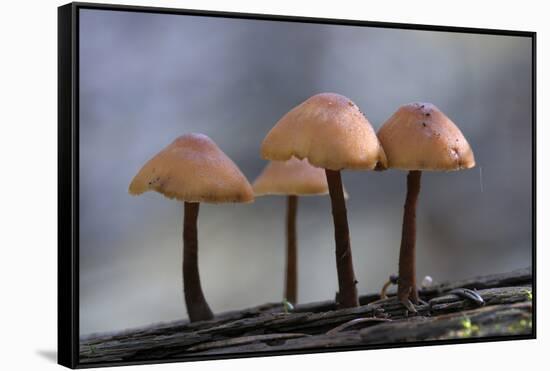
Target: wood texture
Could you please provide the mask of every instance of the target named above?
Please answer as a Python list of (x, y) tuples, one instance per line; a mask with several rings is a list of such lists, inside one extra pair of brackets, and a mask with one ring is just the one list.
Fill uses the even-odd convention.
[[(335, 301), (330, 301), (298, 305), (291, 313), (285, 313), (282, 303), (270, 303), (247, 309), (219, 314), (212, 320), (195, 322), (179, 321), (154, 325), (115, 333), (81, 337), (80, 352), (80, 363), (90, 364), (98, 362), (133, 361), (153, 359), (180, 358), (190, 356), (275, 351), (286, 351), (310, 349), (388, 344), (411, 342), (532, 334), (532, 297), (530, 268), (513, 272), (439, 284), (419, 291), (420, 298), (427, 303), (417, 306), (418, 314), (411, 317), (393, 294), (381, 301), (378, 295), (367, 295), (360, 297), (361, 306), (355, 308), (335, 309)], [(486, 302), (481, 308), (474, 303), (448, 292), (459, 287), (476, 289)]]

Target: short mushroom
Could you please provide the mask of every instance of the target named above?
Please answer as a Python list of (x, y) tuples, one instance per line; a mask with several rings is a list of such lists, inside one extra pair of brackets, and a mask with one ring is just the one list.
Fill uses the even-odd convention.
[(402, 238), (400, 247), (398, 289), (398, 299), (410, 310), (415, 310), (411, 303), (418, 304), (419, 300), (416, 282), (415, 251), (416, 233), (416, 206), (420, 188), (420, 184), (422, 171), (451, 171), (471, 168), (475, 166), (475, 159), (470, 146), (457, 126), (443, 113), (435, 105), (428, 103), (412, 103), (401, 106), (383, 125), (378, 132), (378, 136), (388, 159), (388, 167), (409, 171), (407, 179), (407, 192), (403, 220)]
[(252, 186), (256, 197), (267, 195), (287, 195), (286, 232), (287, 241), (286, 252), (285, 287), (284, 298), (294, 305), (297, 301), (297, 249), (296, 218), (298, 203), (298, 197), (308, 195), (321, 195), (328, 194), (328, 187), (325, 173), (323, 169), (312, 166), (306, 159), (300, 160), (294, 157), (287, 161), (272, 161), (266, 166), (261, 174), (257, 177)]
[(340, 308), (358, 307), (357, 281), (354, 273), (346, 209), (340, 171), (344, 169), (369, 170), (386, 166), (386, 157), (373, 128), (357, 106), (350, 99), (338, 94), (330, 93), (322, 93), (308, 99), (285, 114), (269, 132), (262, 143), (261, 152), (263, 158), (275, 161), (285, 161), (294, 156), (300, 159), (306, 159), (314, 166), (324, 168), (330, 193), (334, 226), (336, 262), (337, 267), (339, 290), (337, 294), (337, 303)]
[(169, 198), (184, 202), (183, 251), (183, 281), (185, 301), (190, 321), (207, 320), (213, 318), (212, 311), (206, 301), (201, 287), (198, 264), (197, 220), (200, 202), (215, 203), (242, 202), (253, 202), (253, 191), (248, 181), (238, 168), (219, 148), (210, 138), (202, 134), (187, 134), (177, 138), (169, 145), (147, 162), (133, 179), (129, 187), (129, 193), (133, 195), (139, 195), (147, 191), (154, 190)]

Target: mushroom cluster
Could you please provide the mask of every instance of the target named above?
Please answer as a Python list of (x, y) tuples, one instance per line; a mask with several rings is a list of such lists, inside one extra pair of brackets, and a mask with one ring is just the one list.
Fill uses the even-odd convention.
[(178, 138), (147, 162), (136, 175), (129, 186), (129, 194), (137, 195), (152, 190), (184, 203), (183, 248), (182, 272), (185, 303), (190, 321), (208, 320), (214, 317), (202, 291), (198, 267), (197, 221), (200, 203), (253, 202), (254, 196), (283, 195), (287, 197), (286, 239), (285, 300), (294, 305), (297, 301), (297, 243), (296, 218), (299, 196), (329, 194), (333, 217), (338, 290), (335, 301), (339, 308), (358, 307), (357, 280), (354, 272), (346, 206), (346, 196), (341, 177), (341, 170), (384, 170), (390, 168), (409, 170), (399, 261), (399, 275), (393, 277), (383, 290), (384, 297), (389, 284), (398, 283), (398, 298), (411, 312), (419, 301), (415, 272), (416, 208), (422, 171), (448, 171), (472, 168), (475, 164), (473, 152), (458, 127), (434, 105), (427, 103), (413, 103), (402, 106), (384, 123), (377, 134), (365, 116), (350, 98), (334, 93), (322, 93), (311, 97), (285, 114), (267, 134), (261, 145), (261, 157), (271, 161), (251, 185), (233, 161), (227, 157), (211, 139), (202, 134), (187, 134)]

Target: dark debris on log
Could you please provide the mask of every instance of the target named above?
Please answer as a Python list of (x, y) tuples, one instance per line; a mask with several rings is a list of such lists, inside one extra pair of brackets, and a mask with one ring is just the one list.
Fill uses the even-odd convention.
[[(411, 342), (532, 334), (532, 316), (531, 269), (524, 269), (513, 272), (439, 284), (420, 291), (420, 296), (426, 303), (417, 307), (418, 313), (411, 316), (393, 295), (381, 301), (377, 294), (360, 296), (361, 307), (337, 310), (334, 301), (330, 301), (298, 305), (291, 313), (284, 313), (282, 303), (270, 303), (239, 311), (223, 313), (212, 320), (193, 323), (182, 321), (160, 324), (108, 334), (82, 336), (80, 343), (80, 363), (87, 364), (105, 362), (155, 360), (191, 356), (301, 350), (350, 346), (362, 346)], [(485, 302), (482, 308), (470, 301), (449, 292), (457, 288), (475, 289)]]

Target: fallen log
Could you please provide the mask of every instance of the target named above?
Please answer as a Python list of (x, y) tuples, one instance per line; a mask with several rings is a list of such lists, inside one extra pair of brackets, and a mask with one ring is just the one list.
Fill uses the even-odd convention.
[[(420, 295), (424, 303), (418, 306), (416, 314), (410, 313), (392, 296), (383, 300), (376, 294), (361, 296), (359, 307), (337, 310), (334, 301), (298, 305), (292, 312), (285, 312), (282, 303), (270, 303), (238, 311), (222, 313), (212, 320), (192, 323), (183, 320), (169, 323), (163, 323), (116, 333), (82, 336), (80, 343), (80, 363), (87, 364), (105, 362), (155, 360), (205, 355), (284, 351), (354, 346), (440, 340), (532, 334), (532, 294), (530, 268), (509, 273), (444, 283), (420, 290)], [(475, 289), (485, 302), (484, 307), (450, 292), (458, 287)]]

